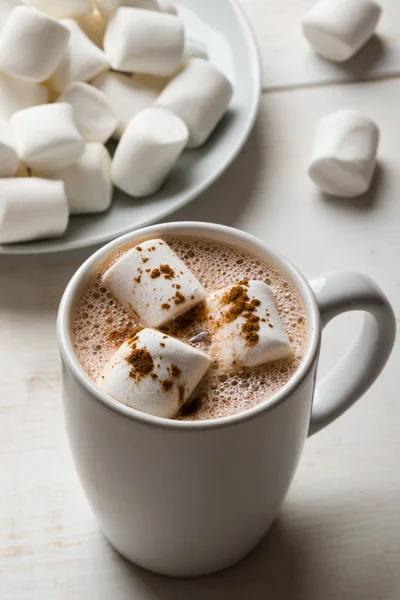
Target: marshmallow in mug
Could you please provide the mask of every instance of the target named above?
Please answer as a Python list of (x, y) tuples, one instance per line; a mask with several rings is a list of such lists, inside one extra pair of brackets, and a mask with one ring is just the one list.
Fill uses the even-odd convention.
[(175, 16), (165, 13), (127, 7), (121, 7), (111, 18), (107, 26), (104, 39), (104, 49), (112, 68), (118, 70), (165, 76), (173, 75), (181, 65), (184, 46), (184, 30), (183, 21)]
[(186, 145), (189, 136), (187, 128), (183, 121), (168, 111), (153, 106), (141, 112), (132, 119), (123, 134), (115, 152), (112, 163), (112, 180), (115, 185), (130, 195), (136, 197), (143, 197), (153, 194), (161, 187)]
[(67, 167), (55, 170), (49, 173), (42, 172), (38, 173), (35, 170), (34, 174), (43, 177), (55, 180), (59, 180), (64, 183), (70, 214), (78, 214), (99, 213), (108, 209), (112, 201), (111, 164), (111, 158), (107, 149), (100, 143), (91, 143), (86, 145), (84, 152), (77, 162)]
[(63, 234), (67, 228), (69, 215), (67, 199), (65, 194), (64, 185), (61, 181), (53, 181), (32, 177), (22, 177), (20, 178), (9, 178), (0, 180), (0, 243), (9, 243), (22, 242), (51, 237), (57, 237)]
[(310, 177), (319, 189), (331, 195), (350, 198), (364, 193), (369, 189), (376, 164), (376, 159), (379, 140), (379, 130), (376, 124), (370, 119), (355, 111), (349, 110), (342, 110), (331, 114), (320, 120), (317, 126), (312, 155), (308, 171)]
[(206, 302), (207, 313), (210, 319), (210, 327), (212, 334), (212, 349), (225, 365), (231, 365), (253, 367), (288, 356), (292, 350), (288, 337), (282, 326), (275, 304), (273, 293), (270, 287), (262, 281), (250, 280), (222, 289), (207, 297)]
[(10, 122), (19, 158), (31, 168), (43, 171), (48, 171), (64, 167), (76, 162), (83, 153), (85, 148), (85, 144), (76, 127), (74, 120), (72, 107), (65, 103), (52, 104), (36, 106), (19, 111), (11, 117)]
[(139, 328), (133, 332), (112, 357), (97, 381), (99, 388), (120, 402), (137, 410), (159, 417), (171, 418), (178, 413), (206, 372), (211, 362), (207, 355), (175, 338), (163, 334), (155, 329)]
[(65, 102), (71, 105), (73, 110), (74, 118), (77, 128), (85, 142), (99, 142), (104, 143), (110, 138), (117, 126), (118, 122), (117, 118), (105, 94), (98, 89), (84, 82), (72, 82), (66, 89), (62, 95), (58, 98), (57, 102)]
[(17, 6), (11, 13), (0, 31), (0, 71), (35, 82), (45, 81), (53, 72), (67, 48), (70, 32), (65, 25), (51, 17), (29, 6)]
[(7, 118), (0, 114), (0, 178), (11, 177), (16, 173), (19, 165), (19, 158), (16, 151), (13, 135)]
[(158, 90), (141, 81), (136, 77), (132, 77), (118, 73), (108, 72), (98, 76), (92, 81), (92, 85), (104, 93), (118, 121), (113, 137), (119, 139), (132, 118), (141, 111), (153, 105), (158, 95)]
[(70, 32), (70, 37), (66, 51), (63, 57), (55, 70), (51, 76), (49, 81), (54, 90), (60, 92), (66, 88), (69, 84), (75, 81), (89, 81), (101, 73), (109, 68), (109, 63), (104, 52), (90, 40), (75, 21), (71, 19), (63, 19), (60, 21)]
[(25, 3), (28, 4), (49, 15), (56, 18), (75, 17), (91, 13), (92, 9), (92, 4), (91, 0), (25, 0)]
[(168, 245), (162, 239), (153, 239), (144, 242), (127, 252), (112, 265), (105, 273), (102, 278), (103, 283), (128, 312), (136, 316), (141, 324), (147, 327), (158, 327), (186, 312), (204, 299), (206, 294), (204, 288), (184, 263)]
[(305, 16), (302, 23), (304, 35), (315, 51), (322, 56), (332, 61), (341, 62), (348, 60), (370, 39), (376, 27), (381, 13), (381, 7), (373, 0), (320, 0)]
[(14, 113), (26, 108), (47, 103), (49, 99), (49, 93), (46, 87), (43, 85), (18, 78), (4, 73), (0, 73), (0, 105), (2, 114), (9, 119)]
[(189, 137), (188, 148), (195, 148), (203, 144), (208, 138), (226, 111), (230, 102), (233, 90), (229, 81), (215, 66), (203, 59), (195, 58), (189, 60), (184, 67), (167, 85), (156, 100), (156, 106), (167, 109), (182, 119), (186, 124), (189, 130)]
[(158, 0), (96, 0), (96, 5), (98, 9), (105, 18), (108, 19), (116, 12), (118, 8), (122, 6), (134, 8), (138, 8), (155, 11), (160, 11)]

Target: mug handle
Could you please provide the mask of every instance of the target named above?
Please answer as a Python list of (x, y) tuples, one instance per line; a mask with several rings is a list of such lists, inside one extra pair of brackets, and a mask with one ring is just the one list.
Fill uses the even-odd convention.
[(310, 281), (310, 285), (315, 295), (321, 316), (322, 329), (335, 317), (345, 312), (354, 311), (365, 311), (365, 315), (361, 333), (355, 343), (339, 362), (316, 386), (308, 436), (312, 435), (336, 419), (363, 395), (376, 379), (387, 362), (394, 344), (396, 328), (396, 322), (393, 310), (387, 298), (374, 281), (365, 275), (353, 272), (334, 272), (317, 277)]

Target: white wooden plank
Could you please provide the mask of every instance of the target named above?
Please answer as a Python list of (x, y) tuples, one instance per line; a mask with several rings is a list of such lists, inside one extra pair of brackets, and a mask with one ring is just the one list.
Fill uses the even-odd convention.
[(379, 0), (384, 10), (377, 30), (377, 34), (358, 54), (345, 64), (336, 64), (316, 56), (301, 33), (301, 17), (315, 4), (315, 0), (240, 0), (254, 30), (259, 44), (263, 67), (263, 87), (267, 90), (350, 81), (387, 77), (400, 74), (400, 25), (398, 0)]
[[(68, 451), (62, 419), (58, 356), (55, 335), (56, 308), (64, 286), (88, 251), (56, 257), (0, 257), (0, 596), (1, 600), (104, 600), (175, 600), (292, 598), (298, 600), (342, 600), (346, 598), (397, 600), (400, 595), (400, 518), (398, 466), (400, 459), (398, 384), (399, 345), (383, 375), (362, 401), (332, 426), (308, 442), (293, 485), (274, 529), (253, 555), (235, 568), (215, 576), (196, 580), (169, 579), (150, 574), (126, 563), (104, 541), (84, 498)], [(171, 218), (209, 220), (234, 225), (257, 235), (288, 256), (309, 276), (325, 270), (350, 268), (364, 271), (379, 280), (400, 315), (400, 277), (397, 266), (400, 253), (400, 178), (398, 167), (400, 80), (265, 94), (255, 132), (236, 163), (209, 192)], [(381, 128), (380, 168), (370, 194), (359, 200), (347, 201), (322, 198), (305, 176), (314, 126), (320, 116), (343, 106), (357, 108), (376, 119)], [(343, 353), (343, 345), (351, 341), (357, 324), (352, 317), (332, 325), (325, 336), (324, 369)]]

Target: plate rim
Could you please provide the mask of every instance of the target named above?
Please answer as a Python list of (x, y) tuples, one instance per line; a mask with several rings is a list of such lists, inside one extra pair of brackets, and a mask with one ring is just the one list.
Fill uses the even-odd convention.
[[(246, 116), (246, 122), (242, 136), (238, 138), (233, 150), (229, 155), (210, 176), (206, 178), (196, 186), (183, 198), (173, 206), (162, 210), (157, 216), (143, 219), (133, 226), (129, 225), (114, 234), (99, 234), (83, 240), (78, 240), (71, 242), (65, 248), (40, 246), (36, 248), (31, 246), (25, 250), (23, 244), (9, 245), (0, 245), (0, 255), (15, 255), (28, 256), (64, 253), (102, 244), (136, 229), (160, 222), (164, 219), (190, 203), (213, 184), (224, 172), (237, 157), (245, 144), (253, 128), (258, 112), (262, 92), (261, 83), (262, 74), (261, 69), (261, 58), (254, 31), (244, 10), (237, 0), (226, 0), (233, 10), (241, 26), (245, 43), (251, 55), (250, 66), (255, 75), (254, 84), (255, 94)], [(33, 244), (36, 240), (31, 240), (28, 244)]]

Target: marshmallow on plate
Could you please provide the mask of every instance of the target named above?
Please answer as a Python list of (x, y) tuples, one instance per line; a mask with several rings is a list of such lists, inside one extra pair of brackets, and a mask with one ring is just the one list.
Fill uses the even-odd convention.
[(106, 56), (103, 51), (90, 40), (76, 22), (71, 19), (63, 19), (60, 21), (70, 32), (70, 37), (66, 52), (50, 78), (50, 85), (57, 91), (62, 92), (72, 81), (88, 81), (109, 68), (109, 64)]
[(81, 214), (102, 212), (108, 209), (111, 203), (112, 197), (112, 186), (110, 173), (111, 159), (107, 149), (100, 143), (87, 144), (84, 152), (77, 162), (67, 167), (55, 170), (49, 173), (33, 171), (35, 175), (56, 180), (60, 180), (64, 182), (69, 208), (70, 214)]
[(21, 1), (17, 0), (2, 0), (0, 3), (0, 30), (10, 15), (13, 9), (18, 6), (22, 6), (23, 4)]
[(60, 22), (34, 8), (27, 6), (17, 6), (11, 13), (0, 32), (0, 70), (10, 74), (36, 82), (46, 80), (57, 66), (67, 47), (70, 34), (68, 29)]
[(373, 34), (381, 13), (381, 7), (373, 0), (320, 0), (305, 16), (302, 23), (304, 35), (315, 51), (322, 56), (332, 61), (341, 62), (348, 60), (366, 43)]
[(182, 119), (186, 124), (189, 130), (189, 137), (188, 148), (195, 148), (203, 144), (210, 135), (226, 111), (232, 96), (232, 86), (228, 80), (215, 66), (203, 59), (195, 58), (188, 60), (187, 64), (165, 88), (156, 100), (156, 105), (171, 111)]
[(182, 20), (175, 16), (165, 13), (126, 7), (120, 7), (111, 18), (107, 26), (104, 39), (104, 49), (113, 69), (165, 76), (173, 75), (181, 64), (184, 45), (184, 28)]
[(168, 111), (153, 107), (144, 110), (135, 116), (131, 121), (124, 132), (116, 149), (112, 163), (112, 181), (119, 188), (128, 194), (135, 197), (143, 197), (153, 194), (161, 187), (186, 145), (188, 138), (188, 130), (183, 121)]
[(204, 45), (197, 41), (193, 40), (189, 40), (187, 39), (185, 43), (183, 55), (183, 62), (185, 63), (192, 58), (198, 58), (208, 60), (208, 53)]
[(288, 337), (282, 326), (275, 304), (272, 290), (262, 281), (251, 280), (247, 282), (241, 282), (218, 291), (206, 298), (206, 306), (212, 334), (212, 350), (224, 364), (231, 365), (252, 367), (288, 356), (292, 350)]
[(67, 102), (72, 106), (74, 118), (77, 128), (85, 142), (99, 142), (103, 143), (108, 140), (116, 128), (118, 122), (116, 117), (105, 94), (98, 89), (84, 82), (74, 82), (67, 88), (57, 101), (60, 102)]
[(4, 116), (0, 115), (0, 178), (11, 177), (16, 173), (19, 165), (19, 159), (15, 149), (15, 145), (11, 129), (8, 121)]
[(163, 334), (155, 329), (139, 328), (133, 332), (112, 357), (102, 373), (97, 380), (98, 387), (120, 402), (142, 412), (161, 417), (171, 418), (178, 413), (206, 372), (211, 361), (207, 355), (175, 338)]
[(92, 10), (92, 5), (91, 0), (25, 0), (26, 3), (51, 16), (57, 18), (72, 17), (76, 17), (90, 13)]
[(67, 199), (65, 195), (64, 186), (61, 181), (49, 181), (33, 177), (23, 177), (21, 178), (0, 179), (0, 243), (12, 243), (59, 236), (63, 234), (67, 228), (69, 215)]
[(138, 8), (155, 11), (160, 11), (159, 4), (157, 0), (96, 0), (96, 5), (99, 11), (103, 14), (105, 18), (109, 19), (113, 13), (115, 13), (119, 7), (123, 6), (127, 7)]
[(11, 128), (13, 133), (19, 158), (30, 167), (39, 170), (48, 171), (67, 166), (77, 161), (84, 151), (85, 144), (76, 127), (73, 116), (73, 108), (67, 103), (58, 103), (32, 107), (17, 112), (10, 119)]
[(205, 298), (205, 291), (203, 287), (184, 263), (162, 239), (153, 239), (142, 243), (126, 253), (113, 265), (106, 271), (102, 278), (104, 284), (127, 311), (137, 316), (141, 324), (147, 327), (158, 327), (179, 316), (200, 302)]
[(30, 177), (30, 173), (24, 163), (20, 162), (14, 175), (14, 177), (18, 178), (23, 177)]
[(2, 114), (8, 118), (18, 111), (33, 106), (47, 103), (49, 98), (49, 93), (45, 86), (5, 74), (0, 72), (0, 105)]
[(158, 0), (158, 4), (161, 11), (165, 13), (168, 13), (173, 15), (177, 15), (178, 13), (176, 5), (168, 0)]
[(81, 29), (94, 44), (101, 48), (103, 47), (103, 43), (105, 31), (107, 23), (99, 11), (100, 10), (94, 9), (90, 14), (81, 16), (76, 18), (76, 21)]
[(331, 195), (351, 198), (364, 193), (369, 189), (376, 164), (376, 158), (379, 140), (379, 129), (373, 121), (359, 113), (351, 110), (341, 110), (327, 116), (318, 122), (308, 174), (318, 188)]
[(144, 109), (153, 105), (158, 95), (159, 91), (134, 77), (112, 72), (108, 72), (96, 77), (91, 84), (104, 93), (108, 100), (113, 111), (117, 117), (118, 123), (115, 131), (113, 137), (119, 140), (128, 124), (135, 115)]

